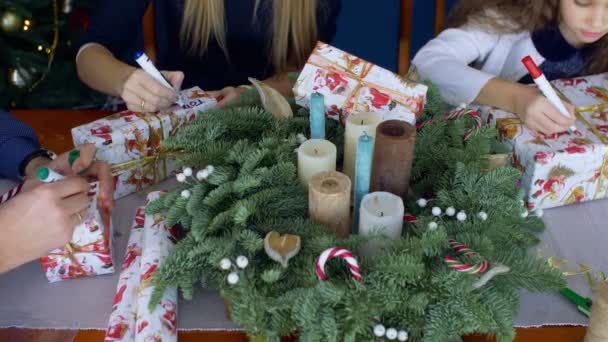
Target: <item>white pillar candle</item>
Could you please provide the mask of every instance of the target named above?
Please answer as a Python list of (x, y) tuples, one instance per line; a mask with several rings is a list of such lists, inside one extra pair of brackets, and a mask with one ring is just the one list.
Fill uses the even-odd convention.
[(375, 137), (376, 127), (381, 121), (381, 117), (376, 113), (364, 112), (362, 113), (356, 113), (349, 116), (346, 120), (344, 142), (344, 154), (343, 173), (347, 175), (354, 184), (355, 167), (356, 153), (358, 138), (366, 133), (371, 137)]
[(337, 150), (335, 145), (329, 141), (321, 139), (310, 139), (303, 143), (298, 150), (298, 177), (302, 185), (308, 187), (308, 184), (311, 177), (320, 172), (327, 171), (335, 171), (336, 165)]
[[(402, 233), (404, 210), (404, 205), (402, 200), (399, 196), (386, 192), (374, 192), (368, 194), (363, 197), (360, 208), (359, 234), (364, 235), (380, 234), (385, 236), (392, 240), (399, 239)], [(374, 255), (378, 253), (382, 247), (382, 243), (378, 241), (371, 241), (361, 248), (361, 255)]]

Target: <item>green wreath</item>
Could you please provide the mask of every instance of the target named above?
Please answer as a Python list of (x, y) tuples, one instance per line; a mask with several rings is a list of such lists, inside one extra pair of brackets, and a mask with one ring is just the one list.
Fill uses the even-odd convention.
[[(500, 341), (512, 340), (514, 336), (513, 320), (518, 308), (518, 290), (523, 288), (533, 291), (559, 290), (565, 284), (562, 274), (528, 251), (538, 242), (537, 234), (545, 228), (542, 220), (526, 212), (521, 203), (522, 193), (515, 187), (521, 172), (511, 167), (488, 168), (489, 157), (497, 152), (496, 131), (490, 127), (481, 127), (464, 142), (463, 137), (475, 124), (469, 117), (446, 118), (436, 87), (431, 85), (422, 120), (431, 121), (418, 131), (410, 186), (412, 195), (406, 206), (417, 221), (405, 223), (403, 239), (387, 242), (387, 253), (372, 257), (357, 257), (356, 250), (370, 238), (353, 235), (344, 240), (307, 218), (308, 195), (297, 181), (297, 134), (309, 134), (308, 112), (292, 103), (296, 115), (290, 119), (277, 120), (262, 108), (255, 90), (249, 91), (233, 106), (201, 113), (198, 118), (164, 143), (166, 151), (181, 151), (179, 164), (201, 170), (167, 194), (147, 207), (147, 213), (164, 213), (168, 226), (178, 223), (186, 228), (186, 235), (156, 273), (154, 280), (158, 287), (150, 305), (154, 307), (167, 286), (178, 286), (186, 299), (192, 298), (195, 285), (218, 290), (230, 305), (231, 320), (243, 327), (250, 337), (279, 341), (280, 337), (296, 333), (301, 341), (362, 341), (390, 339), (416, 341), (458, 341), (462, 335), (474, 333), (495, 334)], [(264, 238), (270, 231), (300, 236), (300, 252), (284, 267), (265, 252)], [(327, 281), (320, 282), (315, 272), (315, 261), (323, 251), (337, 245), (353, 252), (359, 261), (363, 282), (354, 281), (343, 261), (335, 259), (326, 264)], [(481, 256), (491, 265), (505, 265), (510, 269), (479, 286), (479, 275), (456, 271), (449, 266), (446, 255), (476, 261)], [(327, 120), (327, 137), (340, 149), (343, 145), (343, 128), (335, 121)], [(455, 241), (474, 249), (477, 253), (454, 254)], [(433, 215), (431, 208), (437, 206), (451, 214), (439, 218)], [(421, 198), (433, 198), (432, 205), (427, 205)]]

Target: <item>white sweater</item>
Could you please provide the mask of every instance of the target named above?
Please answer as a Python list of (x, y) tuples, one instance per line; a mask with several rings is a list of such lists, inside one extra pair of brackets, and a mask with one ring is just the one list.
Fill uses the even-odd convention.
[(501, 34), (485, 32), (481, 29), (471, 25), (458, 28), (447, 29), (426, 44), (416, 55), (412, 62), (422, 80), (429, 80), (438, 86), (443, 100), (452, 105), (469, 104), (474, 101), (485, 84), (491, 79), (497, 76), (503, 79), (516, 81), (527, 75), (527, 70), (520, 60), (528, 54), (540, 65), (545, 60), (535, 48), (529, 32), (514, 34)]

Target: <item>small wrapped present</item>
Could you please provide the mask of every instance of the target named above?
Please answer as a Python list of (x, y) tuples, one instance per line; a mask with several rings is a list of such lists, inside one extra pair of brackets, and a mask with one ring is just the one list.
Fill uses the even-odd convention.
[(98, 183), (92, 183), (90, 193), (92, 200), (87, 210), (87, 214), (83, 222), (74, 229), (72, 240), (65, 247), (53, 250), (50, 254), (40, 259), (42, 264), (43, 269), (49, 282), (55, 282), (67, 279), (113, 273), (114, 269), (111, 250), (111, 226), (110, 217), (105, 223), (97, 207), (96, 197), (98, 189)]
[(181, 92), (182, 96), (188, 100), (184, 107), (175, 106), (168, 110), (155, 113), (141, 113), (129, 111), (120, 112), (107, 117), (72, 129), (72, 136), (75, 145), (86, 143), (94, 143), (97, 148), (96, 159), (106, 161), (112, 165), (115, 189), (114, 198), (117, 199), (140, 190), (164, 179), (175, 169), (172, 164), (162, 152), (160, 147), (163, 140), (175, 134), (177, 130), (185, 125), (196, 117), (198, 113), (216, 107), (216, 101), (199, 88), (195, 87)]
[(554, 81), (553, 84), (563, 98), (577, 106), (576, 116), (578, 133), (565, 132), (560, 134), (544, 135), (531, 132), (516, 115), (502, 110), (491, 109), (485, 113), (487, 122), (496, 125), (501, 140), (512, 150), (512, 164), (524, 173), (520, 184), (528, 191), (528, 209), (544, 209), (608, 197), (608, 73), (578, 78)]
[(345, 122), (346, 118), (352, 113), (359, 112), (374, 112), (381, 116), (383, 120), (397, 119), (406, 121), (413, 124), (421, 114), (426, 100), (427, 86), (411, 82), (402, 77), (371, 63), (322, 42), (318, 42), (297, 80), (293, 89), (296, 101), (299, 105), (309, 108), (311, 93), (318, 92), (324, 95), (326, 111), (326, 116)]

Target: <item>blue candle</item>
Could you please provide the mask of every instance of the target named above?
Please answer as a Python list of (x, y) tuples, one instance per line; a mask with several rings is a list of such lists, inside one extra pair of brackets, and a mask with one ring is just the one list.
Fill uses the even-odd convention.
[(310, 104), (310, 123), (311, 139), (325, 139), (325, 112), (324, 95), (320, 93), (316, 92), (311, 95)]
[(355, 177), (354, 200), (353, 223), (353, 233), (358, 234), (359, 216), (359, 210), (362, 199), (370, 190), (370, 183), (372, 167), (372, 158), (374, 138), (368, 135), (364, 131), (364, 134), (358, 138), (355, 167)]

